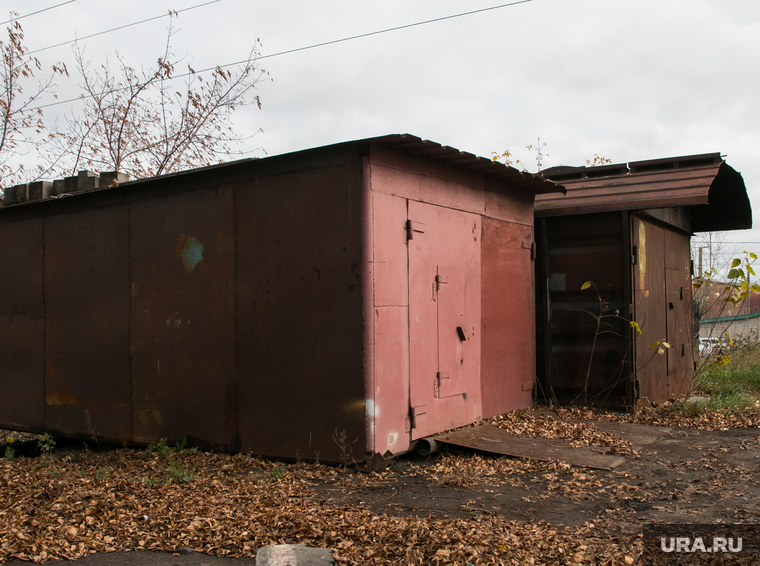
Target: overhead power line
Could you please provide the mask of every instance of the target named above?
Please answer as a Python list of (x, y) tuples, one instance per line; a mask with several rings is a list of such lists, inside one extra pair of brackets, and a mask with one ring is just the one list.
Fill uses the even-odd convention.
[(26, 52), (28, 54), (32, 54), (81, 41), (87, 39), (138, 25), (174, 15), (198, 8), (219, 2), (222, 0), (212, 0), (204, 3), (180, 10), (171, 10), (167, 13), (142, 20), (85, 36), (34, 50)]
[(0, 23), (0, 25), (4, 25), (8, 23), (34, 15), (47, 11), (57, 8), (61, 6), (75, 2), (76, 0), (69, 0), (64, 2), (27, 14), (13, 18), (4, 22)]
[[(292, 49), (258, 57), (258, 59), (266, 59), (308, 50), (358, 39), (428, 24), (480, 13), (531, 2), (533, 0), (518, 0), (509, 3), (432, 19), (394, 27), (329, 41)], [(182, 74), (176, 75), (172, 78), (180, 78), (207, 72), (212, 71), (218, 68), (225, 68), (239, 65), (247, 63), (247, 60), (237, 61), (237, 62), (220, 65)], [(55, 102), (33, 108), (30, 110), (37, 110), (78, 101), (87, 97), (78, 97), (74, 98)]]
[[(519, 0), (512, 2), (495, 6), (456, 14), (409, 24), (394, 27), (376, 31), (311, 45), (262, 56), (260, 59), (264, 59), (312, 49), (376, 35), (442, 21), (512, 6), (530, 2), (533, 0)], [(218, 66), (222, 68), (233, 66), (245, 63), (245, 60)], [(213, 67), (199, 72), (204, 72), (218, 67)]]

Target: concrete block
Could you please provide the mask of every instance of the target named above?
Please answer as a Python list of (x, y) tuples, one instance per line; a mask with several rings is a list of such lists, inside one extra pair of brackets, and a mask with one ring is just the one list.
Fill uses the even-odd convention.
[(53, 190), (52, 194), (57, 196), (66, 193), (65, 180), (63, 179), (58, 179), (53, 181)]
[(100, 187), (100, 175), (91, 171), (85, 170), (78, 172), (77, 191), (81, 192), (94, 190)]
[(7, 206), (17, 204), (16, 195), (16, 186), (12, 186), (4, 189), (3, 196), (3, 206)]
[(329, 549), (307, 547), (305, 544), (292, 544), (290, 545), (275, 545), (258, 549), (256, 553), (256, 566), (334, 566), (334, 561), (332, 553)]
[(78, 176), (72, 176), (64, 178), (64, 189), (63, 193), (76, 193), (78, 190)]
[(50, 197), (53, 193), (53, 183), (48, 181), (38, 181), (29, 183), (29, 201), (39, 200)]
[(29, 199), (28, 184), (21, 184), (5, 189), (4, 195), (4, 205), (18, 204), (19, 203), (27, 202)]
[(100, 181), (100, 188), (108, 188), (114, 185), (118, 185), (129, 181), (129, 174), (121, 172), (118, 173), (110, 171), (108, 172), (101, 172), (99, 177)]

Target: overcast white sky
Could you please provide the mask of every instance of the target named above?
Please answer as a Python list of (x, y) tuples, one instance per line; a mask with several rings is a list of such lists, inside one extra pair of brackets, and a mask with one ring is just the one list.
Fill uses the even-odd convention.
[[(245, 108), (233, 118), (238, 134), (262, 130), (246, 148), (251, 156), (273, 155), (322, 145), (392, 133), (409, 133), (482, 156), (509, 149), (534, 172), (535, 161), (524, 147), (540, 136), (547, 144), (544, 165), (581, 165), (595, 153), (619, 162), (719, 151), (744, 177), (755, 209), (760, 210), (760, 109), (760, 3), (756, 0), (534, 0), (522, 4), (260, 61), (273, 80), (258, 87), (264, 109)], [(224, 0), (180, 14), (173, 49), (199, 69), (244, 59), (256, 38), (261, 39), (263, 56), (304, 46), (501, 4), (507, 0), (387, 0), (380, 2), (337, 0)], [(208, 0), (79, 0), (22, 20), (28, 48), (32, 50), (203, 3)], [(167, 18), (84, 40), (93, 62), (117, 50), (133, 65), (152, 64), (162, 51)], [(2, 11), (26, 14), (57, 4), (64, 0), (1, 0)], [(738, 246), (760, 253), (760, 229), (731, 234), (730, 240), (756, 243)], [(43, 61), (63, 60), (73, 67), (70, 45), (38, 53)], [(61, 98), (77, 94), (72, 85), (58, 84)], [(49, 118), (64, 110), (66, 105), (47, 110)]]

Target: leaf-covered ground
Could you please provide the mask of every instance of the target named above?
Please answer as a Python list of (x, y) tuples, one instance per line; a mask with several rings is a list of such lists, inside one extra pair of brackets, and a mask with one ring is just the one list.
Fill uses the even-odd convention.
[(124, 449), (109, 451), (57, 451), (46, 457), (0, 459), (0, 562), (15, 558), (36, 561), (80, 557), (88, 553), (144, 549), (176, 552), (185, 547), (218, 556), (252, 556), (260, 546), (294, 541), (332, 549), (340, 564), (634, 564), (641, 552), (640, 526), (646, 521), (758, 521), (760, 493), (756, 471), (760, 455), (757, 412), (685, 416), (654, 409), (637, 415), (640, 422), (684, 427), (643, 448), (594, 426), (596, 419), (627, 420), (626, 416), (565, 409), (552, 418), (527, 411), (507, 415), (492, 422), (517, 434), (565, 439), (575, 445), (597, 446), (626, 456), (626, 463), (611, 473), (575, 468), (559, 462), (541, 462), (483, 455), (464, 451), (440, 455), (431, 459), (402, 459), (383, 472), (367, 473), (308, 463), (285, 464), (239, 455), (214, 454), (188, 451), (156, 453)]

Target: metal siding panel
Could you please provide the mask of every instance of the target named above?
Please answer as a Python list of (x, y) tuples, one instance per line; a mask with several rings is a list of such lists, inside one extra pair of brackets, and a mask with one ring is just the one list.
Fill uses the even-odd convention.
[[(415, 236), (409, 243), (410, 297), (410, 382), (412, 411), (425, 411), (420, 418), (415, 418), (415, 427), (412, 431), (412, 439), (421, 438), (441, 431), (471, 423), (480, 418), (482, 413), (480, 383), (480, 337), (481, 278), (480, 251), (481, 217), (456, 210), (409, 201), (409, 219), (424, 224), (424, 233)], [(439, 266), (462, 269), (466, 278), (465, 305), (466, 316), (465, 320), (472, 363), (464, 365), (463, 387), (467, 394), (436, 398), (436, 375), (439, 370), (439, 347), (437, 340), (439, 309), (437, 301), (436, 276), (439, 271)]]
[[(517, 195), (524, 196), (527, 191), (519, 191), (515, 189), (512, 195), (507, 195), (489, 191), (485, 192), (485, 217), (493, 218), (532, 227), (534, 222), (532, 194), (528, 200), (517, 198)], [(488, 187), (497, 190), (504, 190), (502, 183), (501, 187), (492, 181)]]
[(94, 209), (48, 217), (45, 221), (45, 296), (46, 318), (45, 351), (45, 379), (46, 429), (64, 434), (89, 436), (93, 429), (98, 436), (113, 439), (132, 439), (132, 395), (129, 344), (129, 312), (130, 290), (128, 204), (115, 207)]
[(406, 429), (409, 412), (409, 340), (408, 309), (404, 307), (376, 307), (374, 311), (375, 321), (375, 356), (374, 360), (376, 381), (372, 411), (375, 418), (375, 452), (382, 454), (389, 452), (397, 454), (408, 450), (410, 441), (409, 433)]
[(406, 199), (372, 191), (366, 193), (371, 201), (372, 236), (371, 255), (373, 274), (371, 282), (373, 291), (369, 298), (372, 327), (372, 346), (365, 354), (374, 373), (374, 380), (368, 400), (368, 413), (370, 429), (374, 441), (373, 450), (380, 454), (403, 452), (409, 448), (410, 437), (407, 429), (409, 413), (409, 366), (408, 259), (406, 236), (407, 208)]
[[(372, 162), (397, 169), (426, 175), (431, 174), (437, 177), (482, 190), (487, 179), (506, 180), (512, 184), (536, 193), (557, 192), (565, 192), (562, 187), (540, 177), (516, 170), (497, 161), (480, 157), (413, 136), (402, 134), (363, 140), (370, 145)], [(354, 144), (363, 142), (350, 142)]]
[(43, 222), (40, 218), (20, 221), (3, 223), (0, 228), (0, 428), (41, 430), (44, 426), (44, 319), (43, 286)]
[[(481, 358), (481, 376), (483, 419), (512, 410), (527, 408), (532, 405), (533, 384), (535, 373), (535, 315), (531, 250), (522, 244), (533, 241), (533, 231), (531, 227), (484, 218), (482, 228), (481, 262), (482, 266), (481, 326), (482, 330)], [(529, 384), (531, 388), (522, 387)]]
[(408, 262), (406, 237), (407, 203), (406, 199), (372, 191), (371, 195), (373, 211), (372, 216), (372, 225), (374, 246), (371, 250), (374, 274), (374, 306), (408, 306)]
[[(692, 335), (693, 315), (692, 289), (690, 271), (690, 253), (689, 236), (666, 230), (666, 282), (668, 302), (668, 340), (672, 347), (668, 352), (668, 398), (678, 398), (688, 392), (691, 386), (693, 377), (693, 339)], [(670, 308), (672, 302), (674, 309)]]
[(154, 441), (164, 437), (179, 439), (187, 436), (200, 444), (235, 449), (236, 395), (234, 375), (235, 351), (234, 320), (234, 283), (235, 277), (233, 191), (208, 189), (180, 193), (133, 203), (131, 207), (132, 278), (131, 331), (132, 375), (134, 387), (134, 438), (139, 441)]
[(642, 332), (636, 339), (636, 378), (639, 383), (639, 397), (641, 402), (661, 402), (667, 400), (667, 356), (658, 354), (649, 346), (658, 341), (667, 339), (667, 299), (665, 287), (665, 229), (638, 218), (633, 218), (632, 242), (638, 246), (638, 259), (633, 278), (635, 319)]
[(421, 202), (463, 210), (478, 214), (485, 214), (485, 191), (467, 186), (454, 181), (436, 177), (431, 174), (419, 174), (372, 163), (372, 190)]
[(303, 458), (337, 462), (342, 457), (332, 435), (344, 430), (356, 460), (366, 459), (366, 419), (363, 344), (361, 201), (362, 172), (360, 160), (355, 165), (328, 168), (260, 179), (247, 186), (237, 186), (237, 326), (240, 432), (243, 450), (273, 457)]

